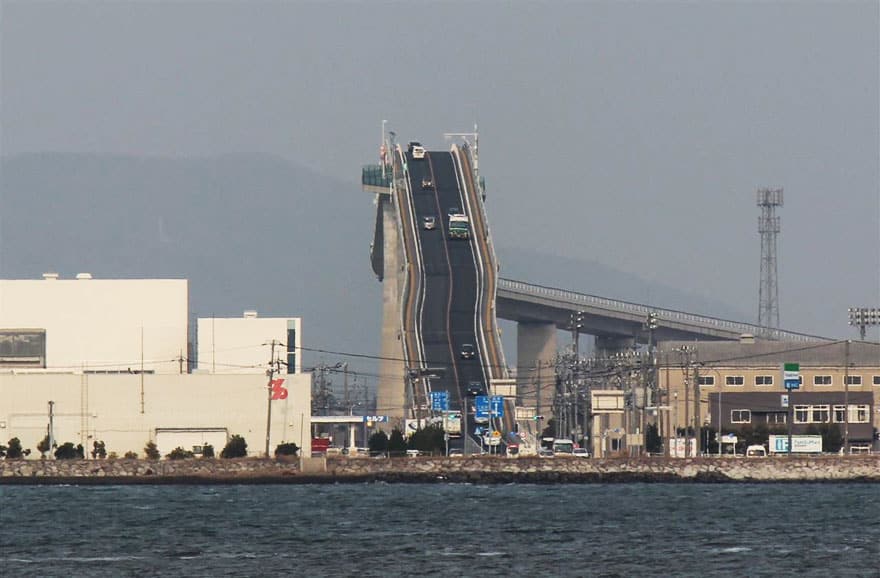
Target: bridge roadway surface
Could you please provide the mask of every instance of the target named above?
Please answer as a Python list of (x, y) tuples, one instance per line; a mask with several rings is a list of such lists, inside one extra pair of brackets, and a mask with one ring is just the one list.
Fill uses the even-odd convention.
[[(466, 395), (468, 384), (479, 381), (485, 388), (489, 378), (483, 361), (485, 354), (481, 349), (481, 341), (478, 337), (478, 270), (475, 251), (472, 245), (474, 239), (448, 239), (448, 215), (451, 209), (466, 214), (468, 205), (465, 201), (463, 188), (453, 155), (448, 152), (432, 152), (427, 153), (424, 159), (413, 159), (410, 153), (405, 153), (408, 168), (413, 211), (417, 228), (422, 260), (422, 294), (417, 315), (425, 369), (442, 368), (443, 372), (430, 380), (430, 389), (434, 391), (449, 391), (450, 409), (462, 409), (462, 399), (469, 399), (466, 419), (468, 431), (472, 432), (474, 426), (473, 401)], [(473, 359), (463, 359), (460, 354), (464, 344), (472, 344), (476, 350)], [(431, 216), (436, 218), (436, 228), (432, 230), (424, 229), (423, 218)], [(426, 175), (433, 181), (433, 188), (422, 188), (422, 180)]]

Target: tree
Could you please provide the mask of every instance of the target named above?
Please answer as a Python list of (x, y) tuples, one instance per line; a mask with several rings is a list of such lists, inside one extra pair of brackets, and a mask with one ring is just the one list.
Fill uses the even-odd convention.
[(282, 443), (277, 446), (274, 452), (275, 457), (282, 456), (297, 456), (300, 448), (295, 443), (291, 442), (289, 443)]
[(235, 434), (229, 440), (224, 448), (221, 452), (221, 458), (232, 458), (247, 457), (247, 444), (245, 440), (242, 436)]
[(149, 441), (146, 445), (144, 449), (144, 453), (147, 459), (152, 460), (157, 460), (161, 458), (161, 455), (154, 441)]
[(397, 428), (394, 428), (388, 442), (388, 449), (389, 455), (405, 455), (407, 444), (402, 431)]
[(841, 428), (838, 424), (826, 423), (819, 426), (818, 434), (822, 436), (823, 452), (838, 453), (843, 446), (843, 436), (841, 432)]
[(660, 436), (657, 424), (650, 424), (646, 427), (645, 438), (646, 451), (650, 453), (658, 453), (662, 452), (662, 440)]
[(41, 455), (41, 458), (45, 458), (47, 453), (50, 449), (49, 436), (47, 433), (46, 436), (37, 444), (37, 448)]
[(445, 433), (443, 428), (439, 425), (434, 424), (418, 430), (411, 435), (408, 444), (409, 449), (413, 449), (432, 454), (437, 453), (442, 453), (445, 448)]
[(82, 459), (83, 455), (81, 445), (74, 446), (73, 442), (65, 442), (55, 450), (54, 454), (55, 458), (60, 460), (67, 459)]
[(185, 450), (179, 446), (166, 455), (166, 459), (173, 460), (190, 459), (195, 457), (192, 451)]
[(202, 451), (202, 458), (215, 458), (215, 453), (213, 445), (209, 444), (204, 444)]
[(93, 459), (105, 459), (107, 455), (105, 444), (103, 441), (93, 441), (93, 450), (90, 452)]
[[(127, 459), (138, 459), (138, 454), (135, 452), (131, 451), (127, 451), (122, 458)], [(155, 459), (157, 458), (152, 458)]]
[(386, 433), (380, 430), (380, 431), (373, 433), (368, 440), (368, 447), (371, 455), (375, 455), (385, 453), (388, 448), (389, 439)]

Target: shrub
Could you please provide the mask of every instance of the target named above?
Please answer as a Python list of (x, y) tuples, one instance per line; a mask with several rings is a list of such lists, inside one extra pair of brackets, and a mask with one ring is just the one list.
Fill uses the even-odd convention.
[(127, 451), (124, 455), (124, 459), (138, 459), (138, 454), (135, 452), (131, 451)]
[(275, 456), (294, 456), (298, 455), (299, 449), (296, 443), (291, 442), (289, 443), (282, 443), (277, 446), (274, 453)]
[(213, 445), (209, 444), (203, 445), (202, 454), (202, 458), (215, 458), (215, 453)]
[(245, 440), (242, 436), (235, 434), (229, 440), (221, 453), (221, 458), (230, 458), (247, 457), (247, 444)]
[(30, 449), (23, 450), (19, 438), (15, 437), (8, 441), (8, 446), (6, 449), (6, 459), (20, 459), (30, 454)]
[(45, 458), (47, 452), (51, 449), (50, 446), (48, 433), (36, 446), (41, 455), (41, 458)]
[(66, 442), (58, 447), (54, 453), (55, 458), (60, 460), (63, 459), (84, 459), (84, 450), (81, 444), (74, 446), (72, 442)]
[(177, 447), (168, 454), (166, 456), (167, 459), (172, 460), (190, 459), (195, 457), (192, 451), (185, 450), (181, 447)]
[(158, 450), (156, 445), (153, 441), (149, 441), (144, 448), (144, 452), (147, 459), (154, 460), (158, 460), (161, 456)]
[(107, 454), (105, 446), (105, 442), (101, 441), (93, 441), (93, 450), (90, 452), (93, 459), (105, 459), (107, 456)]
[(396, 428), (391, 431), (392, 432), (388, 442), (388, 450), (390, 455), (405, 455), (407, 448), (407, 444), (402, 431)]
[[(115, 452), (110, 452), (107, 457), (108, 460), (114, 460), (118, 459), (118, 454), (114, 451)], [(136, 453), (135, 456), (136, 458)]]
[(444, 429), (438, 425), (430, 425), (426, 427), (418, 430), (411, 435), (408, 444), (409, 449), (418, 450), (421, 452), (431, 454), (438, 453), (442, 453), (445, 448), (445, 436)]
[(389, 439), (387, 435), (384, 431), (378, 431), (371, 435), (368, 440), (368, 447), (371, 454), (379, 454), (387, 451)]

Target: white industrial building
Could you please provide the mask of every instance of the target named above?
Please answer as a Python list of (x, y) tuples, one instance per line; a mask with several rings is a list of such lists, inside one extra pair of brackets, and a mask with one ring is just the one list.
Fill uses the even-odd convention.
[[(188, 337), (188, 282), (180, 279), (150, 279), (102, 280), (85, 273), (66, 280), (47, 273), (42, 280), (0, 280), (0, 445), (15, 437), (37, 457), (36, 446), (49, 431), (50, 413), (55, 443), (81, 443), (87, 454), (95, 441), (103, 441), (107, 450), (121, 456), (132, 450), (142, 456), (146, 442), (154, 441), (163, 456), (178, 446), (191, 451), (210, 443), (218, 454), (232, 434), (242, 435), (248, 443), (248, 455), (263, 455), (268, 435), (270, 454), (280, 442), (294, 442), (310, 455), (311, 374), (302, 375), (299, 357), (301, 322), (299, 318), (258, 319), (252, 312), (235, 319), (199, 319), (199, 331), (211, 331), (207, 339), (198, 339), (200, 353), (209, 352), (194, 373), (187, 373), (190, 345)], [(276, 341), (274, 387), (270, 387), (268, 374), (272, 340)]]
[(301, 373), (301, 318), (260, 318), (256, 311), (245, 311), (242, 318), (201, 318), (197, 319), (198, 351), (197, 371), (224, 374), (264, 373), (270, 360), (277, 361), (283, 373)]

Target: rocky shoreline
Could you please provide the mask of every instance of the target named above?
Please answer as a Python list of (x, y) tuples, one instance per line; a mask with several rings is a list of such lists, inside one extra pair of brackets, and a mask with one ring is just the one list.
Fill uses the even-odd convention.
[(431, 457), (383, 459), (338, 457), (297, 460), (256, 459), (124, 460), (0, 460), (0, 485), (68, 484), (83, 485), (113, 484), (273, 484), (378, 483), (465, 483), (488, 484), (531, 483), (744, 483), (848, 482), (880, 483), (880, 455), (747, 459), (713, 458), (667, 459), (654, 458), (632, 459), (521, 458), (513, 459), (480, 457), (464, 458), (439, 458)]

